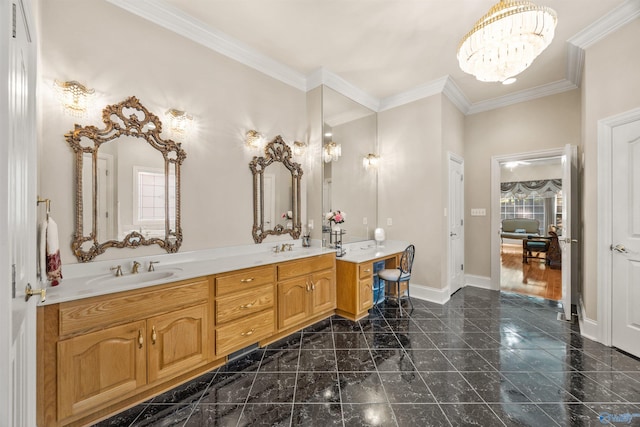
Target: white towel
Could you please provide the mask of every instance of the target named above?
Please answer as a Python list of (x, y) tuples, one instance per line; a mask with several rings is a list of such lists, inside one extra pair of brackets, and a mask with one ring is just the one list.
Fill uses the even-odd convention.
[(53, 219), (50, 217), (43, 221), (40, 227), (39, 239), (40, 247), (40, 258), (39, 262), (40, 270), (40, 276), (42, 281), (50, 280), (52, 286), (57, 286), (62, 277), (57, 225)]

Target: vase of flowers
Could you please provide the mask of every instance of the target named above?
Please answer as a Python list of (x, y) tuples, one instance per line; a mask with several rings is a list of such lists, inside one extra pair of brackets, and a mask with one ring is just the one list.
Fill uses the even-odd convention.
[(340, 226), (337, 224), (340, 224), (344, 222), (346, 217), (345, 213), (339, 210), (329, 212), (325, 215), (325, 219), (328, 220), (330, 224), (333, 231), (340, 231)]
[(292, 218), (293, 220), (293, 214), (291, 210), (282, 213), (281, 217), (286, 220), (286, 228), (288, 229), (292, 229), (293, 227)]

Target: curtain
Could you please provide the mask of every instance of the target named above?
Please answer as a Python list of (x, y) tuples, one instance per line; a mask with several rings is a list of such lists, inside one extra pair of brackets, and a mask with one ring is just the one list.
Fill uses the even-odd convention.
[(562, 179), (550, 179), (546, 180), (523, 181), (513, 182), (505, 182), (501, 183), (501, 198), (512, 198), (523, 199), (528, 197), (531, 195), (536, 195), (540, 197), (546, 198), (555, 196), (562, 188)]

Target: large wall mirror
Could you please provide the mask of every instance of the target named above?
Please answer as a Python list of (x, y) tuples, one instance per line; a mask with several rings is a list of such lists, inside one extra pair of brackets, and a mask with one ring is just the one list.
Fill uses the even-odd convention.
[(74, 130), (64, 136), (74, 152), (76, 166), (76, 206), (75, 231), (72, 243), (72, 250), (80, 262), (90, 261), (109, 248), (133, 248), (141, 246), (157, 245), (172, 253), (178, 251), (182, 241), (182, 232), (180, 224), (180, 167), (186, 156), (179, 143), (161, 138), (162, 124), (157, 116), (147, 110), (136, 97), (131, 97), (120, 103), (107, 106), (103, 111), (104, 128), (76, 125)]
[[(377, 139), (377, 116), (375, 112), (328, 87), (323, 86), (322, 103), (323, 125), (322, 159), (323, 167), (323, 213), (339, 210), (346, 213), (346, 221), (339, 226), (347, 232), (343, 237), (343, 242), (354, 242), (372, 239), (377, 223), (377, 170), (373, 168), (365, 170), (362, 160), (369, 154), (378, 154)], [(330, 224), (324, 220), (323, 231), (328, 233)]]
[(295, 239), (299, 238), (302, 229), (301, 220), (300, 184), (303, 173), (300, 164), (293, 162), (291, 149), (279, 135), (265, 146), (265, 155), (253, 158), (249, 165), (254, 177), (253, 188), (254, 223), (252, 230), (254, 241), (259, 244), (269, 235), (280, 235), (289, 234)]

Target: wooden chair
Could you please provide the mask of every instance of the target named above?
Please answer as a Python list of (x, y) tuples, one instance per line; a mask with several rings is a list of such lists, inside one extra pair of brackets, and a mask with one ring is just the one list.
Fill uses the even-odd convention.
[(556, 252), (559, 250), (559, 246), (558, 237), (556, 233), (552, 231), (549, 231), (549, 237), (541, 237), (529, 236), (525, 239), (523, 239), (523, 263), (528, 263), (529, 258), (543, 259), (548, 266), (551, 262), (550, 251), (553, 251), (553, 257), (557, 256)]

